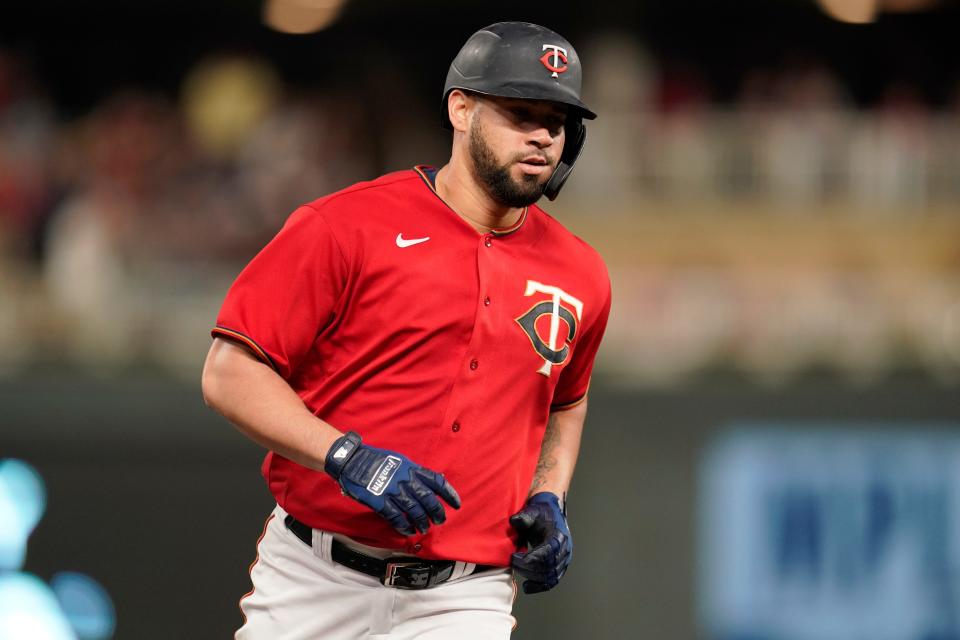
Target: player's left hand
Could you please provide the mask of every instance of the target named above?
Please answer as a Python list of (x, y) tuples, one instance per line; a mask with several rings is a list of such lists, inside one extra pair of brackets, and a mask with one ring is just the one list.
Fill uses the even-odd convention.
[(548, 591), (557, 585), (567, 569), (572, 559), (573, 545), (564, 510), (560, 505), (558, 496), (550, 492), (541, 492), (530, 497), (522, 510), (510, 518), (510, 524), (519, 532), (521, 544), (530, 544), (530, 550), (512, 553), (511, 564), (515, 572), (524, 579), (523, 586), (524, 593), (530, 594)]

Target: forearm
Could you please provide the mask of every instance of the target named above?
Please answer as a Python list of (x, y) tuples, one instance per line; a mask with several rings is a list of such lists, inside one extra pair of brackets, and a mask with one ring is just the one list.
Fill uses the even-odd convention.
[(313, 415), (289, 385), (273, 369), (256, 358), (245, 348), (217, 337), (211, 348), (204, 366), (202, 385), (205, 402), (220, 413), (250, 439), (267, 448), (308, 468), (322, 470), (326, 453), (336, 439), (342, 435), (337, 429)]
[(587, 403), (585, 399), (580, 405), (568, 410), (551, 413), (548, 422), (542, 443), (540, 455), (531, 486), (530, 495), (547, 490), (562, 498), (569, 489), (579, 452), (581, 436), (587, 408)]

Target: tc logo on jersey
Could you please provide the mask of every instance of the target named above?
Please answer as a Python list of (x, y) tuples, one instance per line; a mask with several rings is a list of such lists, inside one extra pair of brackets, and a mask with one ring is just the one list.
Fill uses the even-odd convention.
[[(528, 336), (535, 351), (545, 361), (537, 372), (549, 377), (553, 366), (563, 364), (569, 355), (569, 345), (575, 338), (579, 322), (582, 316), (583, 305), (581, 301), (557, 287), (543, 284), (528, 279), (524, 296), (532, 296), (538, 293), (550, 295), (550, 300), (537, 303), (515, 321)], [(549, 316), (549, 323), (539, 321), (545, 316)], [(566, 326), (561, 336), (561, 319)], [(541, 334), (546, 331), (546, 340)], [(569, 308), (560, 303), (565, 303)], [(562, 338), (558, 344), (558, 338)]]
[(552, 77), (559, 78), (558, 74), (566, 72), (568, 68), (567, 63), (568, 61), (566, 49), (556, 45), (544, 44), (542, 50), (547, 52), (539, 59), (547, 69), (552, 72)]

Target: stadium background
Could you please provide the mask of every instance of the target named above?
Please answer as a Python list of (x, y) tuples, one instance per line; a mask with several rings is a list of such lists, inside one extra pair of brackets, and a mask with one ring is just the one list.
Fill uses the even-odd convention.
[[(439, 98), (446, 67), (470, 32), (499, 19), (526, 19), (552, 27), (575, 43), (585, 65), (585, 99), (601, 117), (590, 125), (587, 149), (562, 197), (546, 209), (605, 254), (613, 281), (615, 306), (593, 384), (591, 410), (570, 505), (577, 559), (558, 591), (518, 600), (516, 638), (958, 638), (955, 530), (960, 489), (947, 467), (957, 459), (931, 454), (956, 447), (960, 412), (960, 55), (954, 43), (960, 8), (927, 0), (885, 2), (867, 23), (872, 2), (782, 0), (547, 3), (520, 9), (512, 2), (348, 2), (316, 33), (293, 35), (265, 27), (259, 2), (54, 2), (4, 7), (0, 24), (0, 454), (34, 464), (48, 485), (47, 512), (31, 537), (24, 569), (44, 579), (65, 568), (94, 576), (114, 598), (118, 638), (227, 637), (240, 621), (235, 600), (249, 588), (246, 572), (270, 499), (257, 472), (261, 452), (202, 405), (198, 378), (215, 312), (231, 279), (298, 203), (383, 172), (444, 161), (450, 140), (439, 127)], [(864, 529), (903, 542), (919, 521), (944, 520), (939, 534), (897, 547), (903, 563), (941, 548), (934, 582), (943, 602), (904, 598), (885, 634), (868, 635), (842, 608), (825, 615), (834, 627), (806, 628), (794, 616), (822, 614), (817, 597), (880, 606), (877, 591), (911, 583), (879, 554), (859, 582), (826, 578), (844, 567), (816, 552), (836, 529), (855, 537), (821, 501), (785, 526), (786, 558), (805, 557), (818, 570), (796, 582), (790, 561), (776, 598), (742, 601), (766, 612), (762, 621), (746, 620), (723, 597), (725, 540), (756, 533), (754, 524), (723, 518), (745, 495), (717, 493), (717, 442), (743, 424), (748, 442), (781, 433), (785, 459), (811, 441), (826, 451), (850, 433), (857, 435), (832, 465), (796, 464), (790, 488), (808, 492), (861, 486), (844, 475), (851, 460), (894, 437), (931, 479), (895, 456), (871, 471), (872, 484), (900, 497), (883, 522)], [(906, 485), (942, 489), (947, 507), (913, 503)], [(756, 471), (757, 486), (779, 486), (769, 471)], [(288, 11), (274, 2), (268, 12), (279, 25)], [(300, 0), (318, 16), (329, 3)]]

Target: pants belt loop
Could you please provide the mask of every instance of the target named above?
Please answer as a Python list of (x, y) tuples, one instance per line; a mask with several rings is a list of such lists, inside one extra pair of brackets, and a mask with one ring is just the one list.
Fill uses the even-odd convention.
[(461, 561), (457, 561), (454, 566), (450, 579), (452, 581), (464, 576), (464, 575), (468, 575), (468, 569), (471, 565), (467, 563)]
[(329, 532), (317, 529), (313, 529), (313, 547), (315, 555), (327, 562), (333, 563), (331, 553), (331, 547), (333, 539), (333, 535)]

